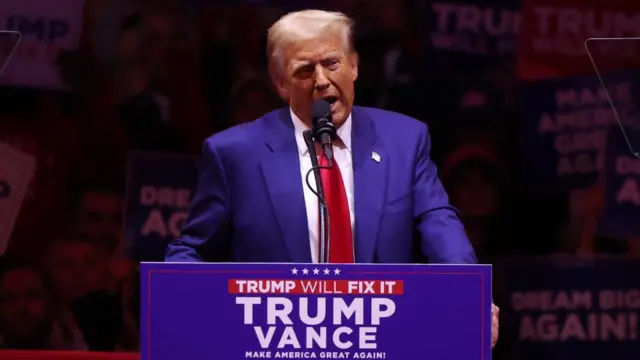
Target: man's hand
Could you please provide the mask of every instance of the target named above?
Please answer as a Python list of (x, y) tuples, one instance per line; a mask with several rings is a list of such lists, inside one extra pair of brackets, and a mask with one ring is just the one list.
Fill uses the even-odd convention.
[(494, 348), (498, 340), (499, 324), (499, 309), (496, 305), (492, 304), (491, 309), (491, 347)]

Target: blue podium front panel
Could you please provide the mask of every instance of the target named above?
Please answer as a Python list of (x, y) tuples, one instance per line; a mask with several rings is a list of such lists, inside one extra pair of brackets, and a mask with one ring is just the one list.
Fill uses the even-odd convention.
[(227, 360), (265, 359), (377, 359), (408, 360), (431, 359), (489, 360), (491, 355), (490, 339), (491, 323), (491, 265), (370, 265), (284, 264), (142, 263), (141, 268), (142, 283), (141, 346), (142, 360), (214, 359)]

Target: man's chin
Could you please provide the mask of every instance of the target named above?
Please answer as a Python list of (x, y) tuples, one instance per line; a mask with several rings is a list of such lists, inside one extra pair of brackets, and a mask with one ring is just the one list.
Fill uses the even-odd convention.
[(332, 121), (335, 126), (338, 127), (345, 123), (346, 119), (347, 116), (341, 113), (333, 116), (333, 120)]
[(332, 121), (334, 125), (339, 126), (343, 124), (346, 120), (349, 115), (349, 110), (341, 104), (335, 108), (336, 109), (332, 108)]

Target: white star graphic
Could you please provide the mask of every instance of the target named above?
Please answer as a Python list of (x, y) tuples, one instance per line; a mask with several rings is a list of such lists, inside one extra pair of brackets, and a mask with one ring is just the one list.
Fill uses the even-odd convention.
[(336, 275), (339, 275), (341, 271), (341, 270), (336, 268), (334, 271), (335, 276)]
[(318, 275), (320, 271), (319, 269), (315, 268), (314, 270), (313, 268), (313, 273), (314, 275)]
[(324, 269), (324, 275), (330, 275), (330, 272), (332, 272), (328, 269)]
[(297, 268), (293, 268), (291, 271), (293, 275), (297, 275), (298, 274), (298, 270)]
[(309, 270), (305, 268), (302, 270), (303, 275), (307, 275), (309, 272)]

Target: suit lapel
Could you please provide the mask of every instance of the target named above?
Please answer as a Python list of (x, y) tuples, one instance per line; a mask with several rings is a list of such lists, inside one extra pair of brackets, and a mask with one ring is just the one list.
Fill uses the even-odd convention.
[(294, 130), (288, 107), (273, 113), (265, 122), (268, 128), (264, 129), (267, 140), (268, 153), (261, 163), (262, 172), (269, 195), (273, 211), (292, 262), (312, 262), (310, 251), (308, 225), (301, 179), (299, 157), (295, 139)]
[(387, 182), (387, 157), (384, 150), (378, 141), (373, 121), (362, 108), (354, 107), (352, 113), (352, 140), (354, 171), (355, 233), (355, 249), (356, 261), (360, 263), (370, 263), (374, 261), (374, 255), (377, 244), (378, 234), (385, 197)]

